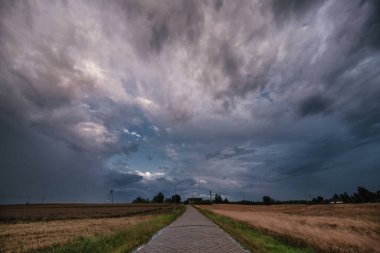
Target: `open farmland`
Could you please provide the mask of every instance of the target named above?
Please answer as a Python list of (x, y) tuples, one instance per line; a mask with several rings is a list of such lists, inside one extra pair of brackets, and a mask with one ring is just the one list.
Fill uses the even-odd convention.
[(117, 218), (82, 219), (80, 220), (67, 220), (45, 221), (10, 224), (0, 224), (0, 248), (5, 252), (19, 252), (48, 247), (54, 244), (62, 244), (81, 236), (95, 236), (115, 232), (128, 226), (130, 226), (153, 219), (151, 215), (147, 215), (145, 216), (141, 216)]
[(6, 205), (0, 206), (0, 221), (3, 222), (7, 221), (34, 220), (47, 220), (70, 219), (98, 218), (113, 217), (124, 217), (139, 214), (156, 213), (161, 211), (165, 212), (166, 210), (171, 208), (170, 205), (162, 204), (152, 204), (116, 204), (112, 205), (96, 204), (98, 205), (90, 204), (46, 204), (24, 205)]
[(98, 236), (115, 233), (124, 229), (132, 227), (139, 224), (154, 222), (158, 214), (168, 214), (172, 209), (171, 205), (159, 204), (140, 204), (118, 205), (90, 205), (82, 204), (78, 205), (68, 204), (53, 204), (49, 205), (18, 205), (0, 206), (0, 252), (22, 252), (46, 248), (55, 245), (68, 243), (78, 238)]
[(322, 252), (380, 252), (380, 204), (345, 204), (343, 205), (275, 205), (269, 206), (227, 205), (222, 205), (198, 206), (201, 208), (209, 210), (217, 214), (229, 217), (247, 223), (257, 230), (296, 245), (311, 246)]

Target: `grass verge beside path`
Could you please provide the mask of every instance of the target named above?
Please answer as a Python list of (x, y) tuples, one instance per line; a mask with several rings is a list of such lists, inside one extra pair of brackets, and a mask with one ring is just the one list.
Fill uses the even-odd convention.
[(173, 222), (177, 218), (182, 215), (185, 210), (185, 207), (183, 207), (170, 214), (162, 214), (156, 216), (151, 220), (128, 227), (115, 233), (98, 236), (86, 237), (80, 237), (67, 244), (54, 246), (40, 250), (34, 251), (32, 252), (41, 253), (77, 253), (87, 252), (91, 253), (118, 252), (129, 252), (146, 242), (152, 237), (154, 233)]
[(235, 239), (252, 252), (259, 253), (313, 253), (316, 251), (311, 248), (301, 248), (292, 246), (284, 243), (270, 236), (261, 233), (255, 230), (247, 224), (239, 221), (234, 220), (228, 217), (222, 216), (200, 208), (197, 208), (201, 213), (210, 219), (218, 225)]

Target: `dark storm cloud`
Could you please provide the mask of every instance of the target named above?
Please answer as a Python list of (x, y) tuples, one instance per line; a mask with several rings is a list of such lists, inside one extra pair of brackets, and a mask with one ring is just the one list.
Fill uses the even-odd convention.
[[(369, 0), (368, 2), (370, 2), (372, 7), (371, 14), (366, 22), (365, 27), (366, 25), (366, 31), (362, 31), (364, 36), (360, 39), (362, 43), (371, 47), (375, 49), (379, 49), (380, 43), (380, 34), (379, 36), (380, 28), (380, 15), (378, 15), (378, 14), (380, 10), (380, 4), (378, 1), (374, 0)], [(360, 6), (366, 3), (367, 1), (361, 1)]]
[(69, 147), (64, 142), (51, 138), (32, 129), (21, 121), (17, 121), (0, 112), (0, 138), (2, 143), (0, 147), (1, 156), (0, 165), (0, 177), (2, 178), (0, 187), (1, 203), (25, 203), (28, 198), (31, 203), (39, 203), (42, 196), (46, 202), (65, 201), (97, 201), (101, 195), (103, 186), (100, 159), (91, 155), (73, 150)]
[(164, 42), (168, 39), (168, 35), (169, 36), (167, 27), (165, 23), (161, 24), (155, 24), (152, 29), (152, 36), (150, 42), (150, 46), (154, 49), (159, 52), (160, 51), (162, 47)]
[(213, 153), (208, 153), (205, 155), (206, 159), (225, 159), (242, 156), (245, 155), (253, 155), (255, 151), (254, 149), (247, 149), (239, 147), (234, 147), (231, 149), (224, 150), (220, 151), (217, 151)]
[(309, 115), (316, 114), (327, 111), (331, 103), (328, 99), (323, 97), (319, 95), (311, 95), (313, 96), (307, 98), (303, 101), (302, 102), (300, 106), (300, 112), (301, 116), (305, 116)]
[(354, 110), (349, 112), (345, 115), (347, 121), (350, 126), (352, 133), (358, 137), (364, 139), (364, 140), (371, 137), (377, 138), (380, 133), (380, 127), (379, 123), (380, 121), (380, 117), (378, 113), (380, 109), (380, 105), (379, 100), (374, 97), (372, 99), (359, 105), (360, 106), (358, 110)]
[(218, 10), (223, 6), (223, 0), (215, 0), (214, 3), (215, 10), (219, 11)]
[(284, 164), (279, 164), (276, 166), (283, 166), (282, 170), (279, 170), (282, 175), (289, 177), (294, 176), (305, 175), (309, 175), (316, 172), (321, 172), (321, 171), (330, 169), (327, 165), (330, 160), (338, 156), (348, 150), (354, 148), (348, 143), (344, 143), (345, 140), (343, 140), (336, 136), (327, 136), (323, 138), (320, 138), (312, 143), (312, 145), (303, 145), (299, 147), (294, 147), (294, 150), (292, 152), (292, 158)]
[(130, 145), (126, 146), (125, 145), (122, 149), (125, 154), (132, 154), (138, 152), (140, 144), (138, 143), (131, 143)]
[[(152, 199), (154, 195), (158, 193), (158, 192), (162, 192), (165, 196), (165, 197), (169, 197), (175, 194), (175, 191), (181, 194), (183, 199), (186, 196), (191, 196), (195, 189), (197, 189), (197, 183), (194, 179), (190, 178), (183, 178), (180, 180), (176, 180), (170, 181), (164, 178), (158, 178), (158, 180), (141, 182), (132, 186), (131, 188), (124, 188), (126, 194), (130, 194), (130, 191), (132, 191), (134, 196), (140, 196)], [(201, 188), (201, 191), (206, 191), (206, 189)]]
[(322, 5), (325, 2), (322, 0), (318, 1), (308, 0), (273, 0), (272, 3), (273, 12), (278, 25), (280, 26), (287, 22), (289, 19), (300, 18), (311, 10), (318, 6)]
[[(47, 1), (0, 1), (0, 79), (1, 195), (12, 201), (11, 195), (24, 196), (25, 192), (38, 196), (51, 190), (57, 201), (74, 199), (79, 188), (85, 186), (83, 198), (104, 201), (104, 193), (115, 187), (126, 201), (139, 194), (143, 197), (151, 197), (152, 192), (162, 191), (171, 195), (176, 181), (178, 191), (188, 196), (199, 196), (211, 189), (231, 198), (258, 198), (267, 193), (279, 198), (296, 198), (303, 190), (327, 195), (334, 191), (344, 191), (356, 184), (379, 187), (378, 155), (380, 136), (380, 70), (379, 3), (375, 1), (175, 1), (114, 1), (55, 2)], [(333, 184), (331, 178), (342, 178), (337, 189), (322, 183)]]
[(127, 22), (137, 22), (144, 25), (143, 27), (134, 27), (135, 31), (133, 42), (137, 51), (142, 55), (146, 56), (148, 52), (152, 51), (156, 53), (160, 53), (166, 44), (185, 43), (193, 43), (197, 41), (202, 31), (202, 25), (204, 20), (203, 7), (203, 3), (196, 1), (187, 1), (181, 0), (174, 3), (170, 1), (164, 1), (160, 3), (156, 3), (153, 1), (140, 1), (133, 0), (129, 1), (116, 1), (122, 6), (122, 10), (125, 11)]
[(123, 188), (128, 185), (141, 181), (143, 178), (142, 176), (131, 174), (116, 172), (112, 172), (108, 175), (108, 179), (111, 187)]

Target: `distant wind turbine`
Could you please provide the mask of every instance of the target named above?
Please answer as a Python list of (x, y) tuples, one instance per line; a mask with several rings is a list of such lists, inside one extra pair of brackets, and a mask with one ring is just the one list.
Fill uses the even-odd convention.
[(108, 195), (107, 200), (107, 204), (110, 204), (110, 200), (112, 205), (113, 203), (114, 205), (114, 201), (113, 192), (115, 190), (111, 189)]

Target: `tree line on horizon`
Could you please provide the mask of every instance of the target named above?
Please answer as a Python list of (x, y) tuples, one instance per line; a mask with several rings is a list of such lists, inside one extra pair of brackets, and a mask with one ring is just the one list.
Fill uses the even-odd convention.
[(176, 194), (173, 195), (169, 198), (165, 198), (164, 194), (161, 192), (159, 192), (159, 193), (154, 196), (153, 196), (152, 200), (149, 200), (149, 198), (146, 198), (138, 197), (133, 200), (132, 203), (181, 203), (181, 199), (180, 195)]
[(365, 188), (366, 187), (358, 186), (356, 192), (350, 195), (345, 192), (340, 194), (336, 194), (336, 193), (329, 199), (325, 199), (321, 196), (316, 197), (318, 198), (313, 198), (311, 201), (314, 203), (335, 202), (352, 203), (370, 203), (379, 202), (380, 200), (380, 189), (376, 192), (372, 192)]
[(340, 203), (371, 203), (380, 202), (380, 189), (376, 192), (372, 192), (360, 185), (355, 192), (350, 195), (346, 192), (339, 194), (335, 193), (331, 198), (325, 198), (321, 196), (314, 197), (308, 200), (291, 200), (281, 201), (272, 199), (270, 196), (263, 196), (262, 201), (256, 201), (242, 200), (233, 203), (240, 204), (264, 204), (268, 205), (275, 204), (317, 204)]
[[(164, 193), (160, 192), (154, 196), (151, 201), (149, 198), (138, 197), (133, 200), (132, 203), (181, 203), (188, 204), (188, 200), (183, 200), (185, 201), (181, 202), (181, 197), (178, 193), (173, 195), (169, 198), (165, 198)], [(221, 195), (217, 193), (215, 193), (213, 200), (203, 200), (200, 202), (205, 203), (229, 203), (229, 200), (226, 198), (223, 199)]]
[[(355, 192), (351, 195), (346, 192), (339, 194), (335, 193), (331, 198), (325, 198), (321, 196), (316, 196), (311, 199), (307, 200), (288, 200), (282, 201), (273, 199), (269, 196), (263, 196), (262, 201), (257, 201), (243, 200), (231, 202), (226, 198), (223, 199), (221, 195), (216, 192), (212, 199), (206, 200), (202, 200), (197, 201), (197, 204), (227, 203), (236, 204), (255, 205), (259, 205), (266, 204), (264, 205), (279, 204), (317, 204), (340, 203), (369, 203), (380, 202), (380, 189), (376, 192), (372, 192), (360, 185)], [(150, 200), (147, 198), (138, 197), (133, 200), (132, 203), (180, 203), (189, 204), (188, 200), (181, 202), (181, 197), (178, 193), (173, 195), (167, 199), (161, 191)]]

